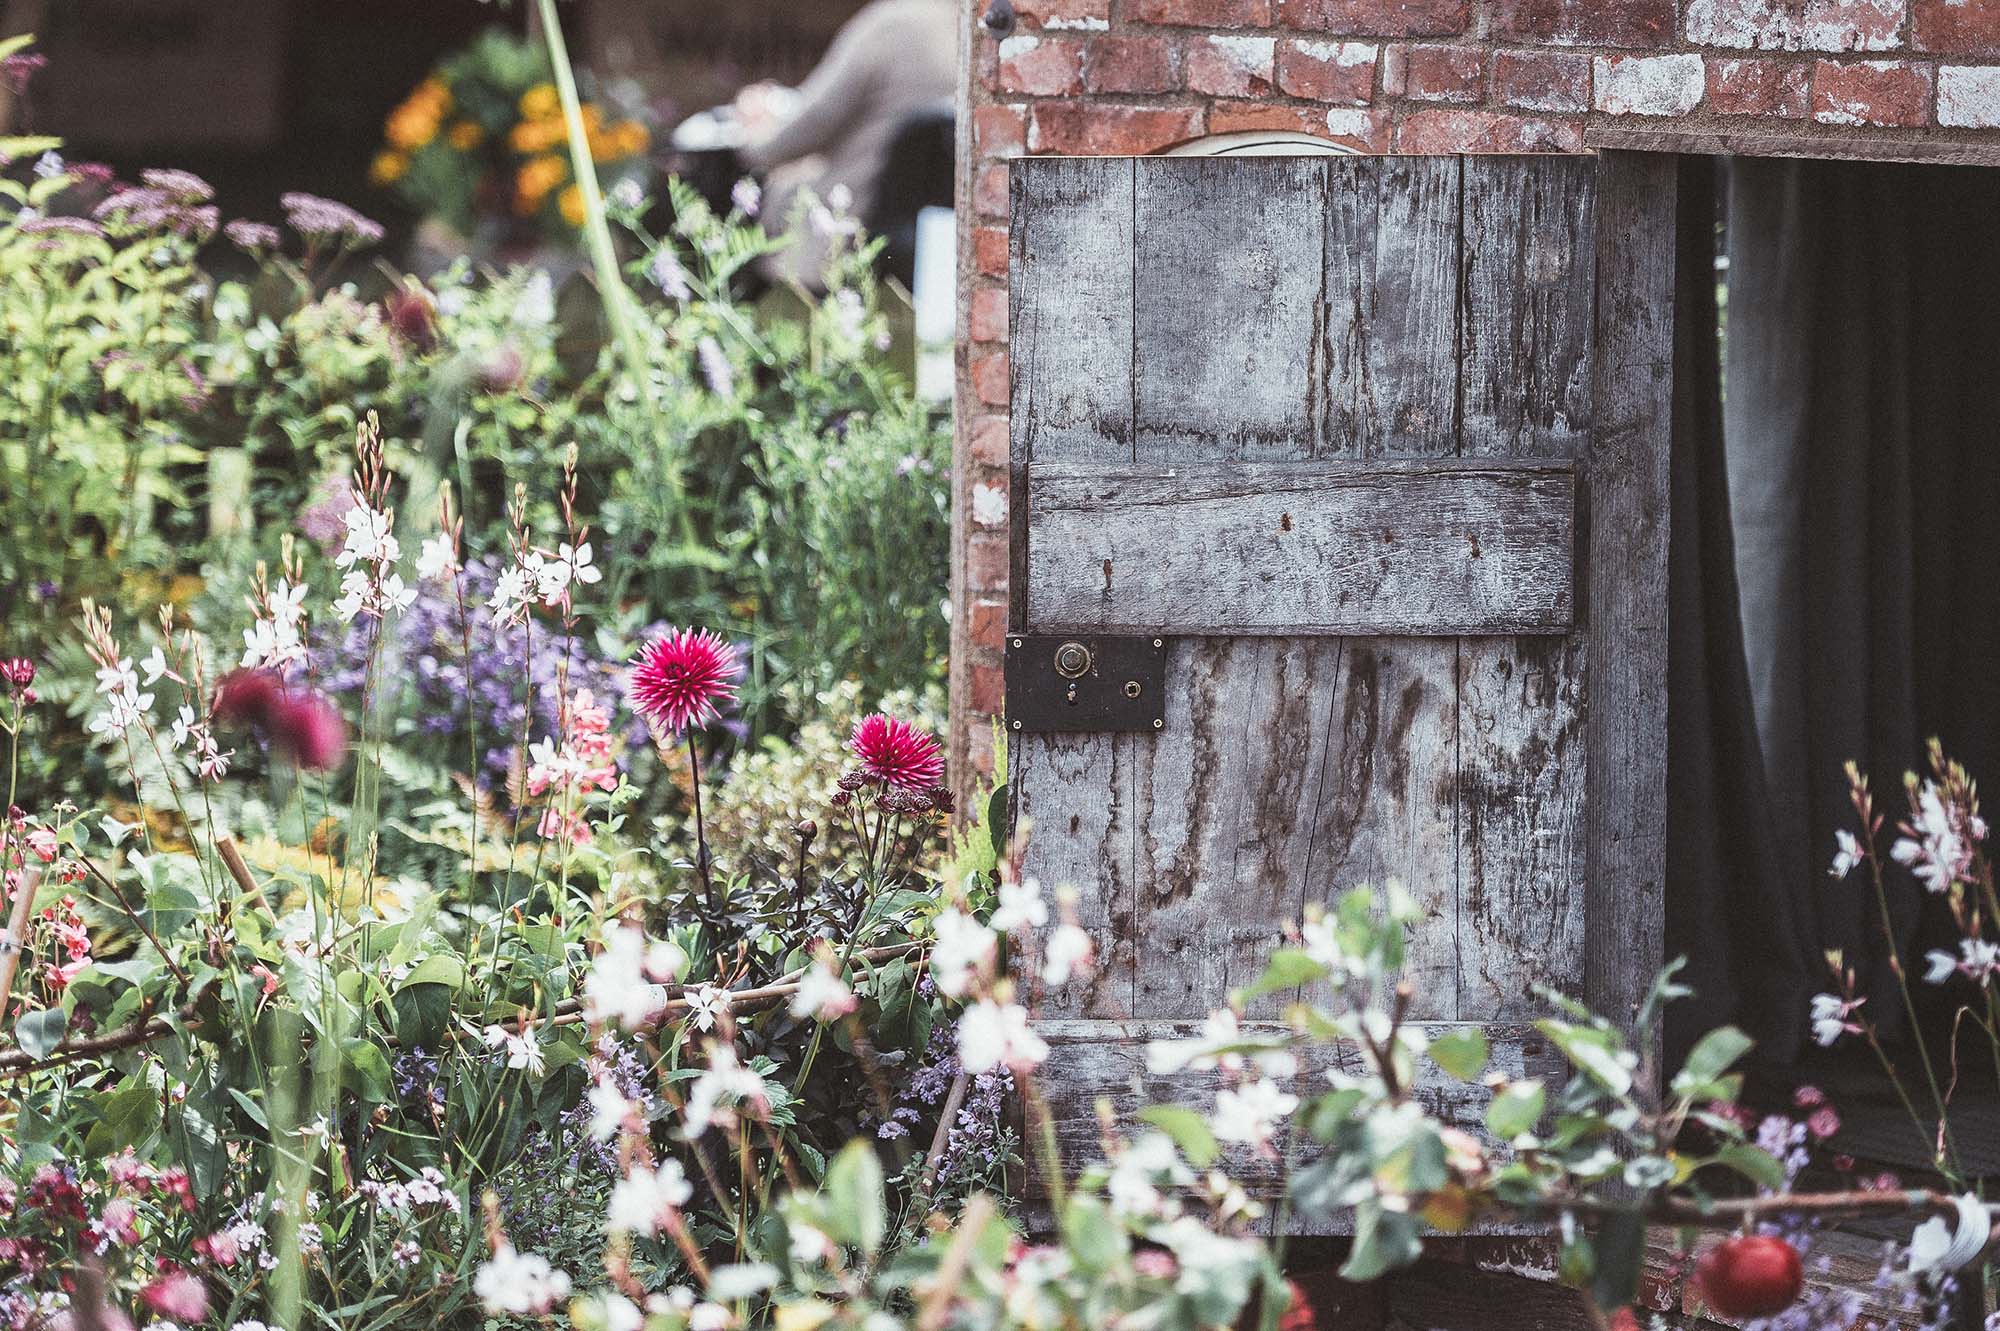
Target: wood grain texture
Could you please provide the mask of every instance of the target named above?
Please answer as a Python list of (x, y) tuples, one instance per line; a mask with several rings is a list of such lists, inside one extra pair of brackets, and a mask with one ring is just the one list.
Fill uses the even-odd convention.
[(1403, 976), (1414, 986), (1410, 1014), (1419, 1020), (1449, 1020), (1457, 1014), (1457, 641), (1453, 639), (1379, 638), (1343, 640), (1338, 675), (1323, 704), (1325, 731), (1311, 834), (1301, 866), (1300, 917), (1307, 903), (1331, 903), (1350, 887), (1400, 882), (1422, 910), (1423, 920), (1407, 937)]
[(1145, 158), (1136, 163), (1133, 272), (1133, 383), (1136, 459), (1142, 462), (1312, 457), (1315, 402), (1322, 377), (1316, 335), (1321, 308), (1324, 158), (1267, 158), (1249, 173), (1227, 158)]
[(1321, 404), (1314, 455), (1365, 458), (1385, 456), (1446, 456), (1457, 452), (1458, 325), (1460, 278), (1460, 159), (1453, 157), (1328, 158), (1324, 186), (1325, 270), (1321, 318), (1321, 372), (1309, 386)]
[(1584, 880), (1584, 645), (1574, 638), (1485, 638), (1463, 642), (1458, 675), (1458, 1017), (1463, 1020), (1519, 1019), (1543, 1013), (1548, 1007), (1533, 991), (1540, 984), (1574, 994), (1582, 988), (1586, 926)]
[(1612, 153), (1600, 158), (1595, 425), (1587, 452), (1587, 633), (1590, 702), (1584, 732), (1590, 759), (1585, 790), (1587, 939), (1584, 994), (1597, 1011), (1622, 1019), (1634, 1012), (1662, 958), (1665, 848), (1666, 686), (1668, 616), (1669, 464), (1672, 441), (1673, 333), (1677, 164), (1674, 159)]
[[(1092, 976), (1059, 989), (1046, 989), (1031, 975), (1020, 976), (1038, 1011), (1051, 1016), (1126, 1018), (1133, 1012), (1137, 885), (1134, 869), (1135, 742), (1150, 743), (1150, 737), (1115, 734), (1021, 734), (1013, 735), (1009, 749), (1010, 779), (1019, 794), (1015, 817), (1027, 829), (1022, 872), (1051, 887), (1067, 885), (1077, 890), (1077, 923), (1092, 935), (1097, 964)], [(1039, 956), (1038, 939), (1025, 939), (1024, 954)]]
[(1567, 468), (1468, 467), (1444, 462), (1319, 463), (1110, 468), (1030, 464), (1028, 577), (1032, 588), (1031, 632), (1326, 633), (1364, 636), (1557, 631), (1570, 621), (1574, 480)]
[[(1195, 1019), (1225, 1002), (1231, 989), (1254, 980), (1301, 910), (1300, 866), (1308, 860), (1329, 733), (1324, 699), (1336, 693), (1342, 643), (1327, 638), (1177, 638), (1169, 651), (1166, 727), (1138, 750), (1136, 871), (1138, 890), (1135, 1015)], [(1274, 995), (1259, 1010), (1274, 1015), (1281, 1003)]]
[(1466, 157), (1464, 167), (1461, 456), (1573, 458), (1591, 425), (1596, 162), (1587, 157)]
[(1011, 171), (1010, 288), (1009, 306), (1012, 452), (1015, 460), (1130, 461), (1133, 457), (1130, 383), (1133, 348), (1133, 163), (1130, 159), (1054, 158), (1015, 161)]
[[(1147, 1045), (1154, 1041), (1198, 1038), (1200, 1022), (1052, 1020), (1036, 1027), (1051, 1049), (1042, 1077), (1062, 1157), (1075, 1168), (1103, 1159), (1102, 1133), (1095, 1106), (1100, 1098), (1108, 1100), (1119, 1121), (1130, 1122), (1138, 1109), (1152, 1103), (1178, 1103), (1205, 1110), (1212, 1108), (1215, 1092), (1228, 1084), (1228, 1074), (1215, 1070), (1158, 1074), (1147, 1069)], [(1414, 1094), (1432, 1113), (1484, 1139), (1483, 1115), (1490, 1095), (1484, 1087), (1450, 1078), (1427, 1059), (1420, 1059)], [(1489, 1067), (1511, 1078), (1560, 1076), (1563, 1059), (1537, 1031), (1527, 1026), (1484, 1026), (1490, 1049)], [(1291, 1088), (1301, 1093), (1324, 1084), (1323, 1073), (1333, 1067), (1362, 1072), (1361, 1053), (1354, 1046), (1338, 1045), (1307, 1050)], [(1232, 1176), (1256, 1193), (1272, 1197), (1280, 1185), (1281, 1161), (1234, 1149), (1224, 1158)], [(1273, 1034), (1285, 1029), (1278, 1023), (1244, 1022), (1250, 1033)], [(1453, 1023), (1423, 1023), (1422, 1028), (1432, 1039), (1455, 1028)]]

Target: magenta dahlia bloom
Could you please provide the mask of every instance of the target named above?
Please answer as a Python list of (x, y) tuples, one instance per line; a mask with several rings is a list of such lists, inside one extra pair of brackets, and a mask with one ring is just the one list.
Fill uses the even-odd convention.
[(924, 792), (937, 785), (944, 772), (944, 759), (939, 745), (933, 737), (907, 722), (877, 712), (857, 723), (849, 744), (866, 776), (900, 790)]
[(646, 719), (659, 737), (678, 735), (693, 726), (704, 725), (719, 716), (718, 704), (735, 699), (735, 679), (741, 669), (733, 648), (719, 636), (707, 630), (683, 629), (670, 631), (641, 649), (631, 670), (627, 691), (632, 706)]

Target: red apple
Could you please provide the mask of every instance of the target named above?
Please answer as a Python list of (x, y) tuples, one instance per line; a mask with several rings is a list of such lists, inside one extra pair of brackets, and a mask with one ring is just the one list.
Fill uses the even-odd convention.
[(1781, 1311), (1798, 1299), (1803, 1286), (1803, 1264), (1799, 1253), (1787, 1240), (1769, 1235), (1733, 1236), (1705, 1252), (1696, 1263), (1695, 1281), (1702, 1296), (1712, 1310), (1736, 1318), (1766, 1317)]

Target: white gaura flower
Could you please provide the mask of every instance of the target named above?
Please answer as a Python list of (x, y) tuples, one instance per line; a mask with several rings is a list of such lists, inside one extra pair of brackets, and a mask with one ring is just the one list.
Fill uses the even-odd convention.
[(1040, 884), (1032, 878), (1020, 882), (1002, 881), (998, 891), (998, 904), (991, 917), (990, 926), (995, 931), (1011, 934), (1023, 929), (1043, 927), (1049, 919), (1049, 912), (1042, 898)]
[(490, 1315), (541, 1316), (571, 1293), (570, 1277), (538, 1254), (517, 1252), (510, 1244), (502, 1242), (489, 1260), (480, 1267), (474, 1278), (474, 1291)]
[(524, 1070), (538, 1078), (544, 1073), (545, 1063), (541, 1048), (531, 1031), (519, 1033), (510, 1032), (504, 1026), (488, 1025), (482, 1032), (482, 1038), (489, 1048), (505, 1050), (506, 1066), (512, 1069)]
[(615, 1185), (607, 1203), (606, 1228), (609, 1233), (631, 1233), (649, 1236), (657, 1233), (673, 1212), (685, 1204), (692, 1196), (693, 1189), (679, 1161), (670, 1157), (654, 1168), (639, 1163)]
[(540, 560), (533, 569), (539, 597), (545, 605), (555, 605), (561, 601), (573, 584), (591, 585), (601, 581), (602, 573), (592, 562), (592, 547), (586, 542), (578, 546), (562, 543), (553, 559)]
[(936, 938), (930, 961), (932, 977), (939, 990), (950, 997), (961, 997), (966, 993), (975, 974), (990, 964), (995, 954), (996, 938), (992, 930), (951, 906), (938, 915), (934, 922)]
[(961, 1064), (966, 1072), (976, 1075), (1002, 1065), (1017, 1073), (1028, 1073), (1047, 1059), (1049, 1047), (1031, 1028), (1027, 1012), (1018, 1004), (1000, 1004), (982, 998), (967, 1007), (960, 1016), (958, 1031), (958, 1048)]
[(583, 985), (584, 1017), (593, 1024), (610, 1023), (632, 1031), (646, 1025), (664, 1009), (669, 998), (666, 989), (648, 977), (648, 952), (645, 934), (634, 925), (615, 925), (605, 933), (603, 948), (594, 959)]
[(497, 623), (504, 625), (521, 622), (534, 600), (534, 576), (526, 569), (517, 565), (504, 570), (498, 575), (488, 603)]
[(1918, 792), (1910, 823), (1905, 828), (1911, 834), (1893, 843), (1890, 857), (1908, 867), (1929, 892), (1944, 893), (1955, 882), (1965, 879), (1971, 868), (1971, 842), (1985, 837), (1985, 822), (1954, 806), (1947, 806), (1940, 788), (1926, 780)]
[(729, 992), (711, 984), (702, 984), (687, 994), (688, 1020), (700, 1030), (705, 1031), (713, 1029), (720, 1017), (730, 1009), (731, 999)]
[(457, 556), (453, 541), (448, 534), (440, 533), (425, 540), (420, 547), (414, 571), (421, 582), (442, 578), (457, 571)]
[(1831, 1046), (1844, 1034), (1859, 1033), (1860, 1027), (1850, 1019), (1861, 1000), (1849, 1002), (1834, 994), (1822, 993), (1811, 998), (1810, 1015), (1815, 1041), (1823, 1047)]
[(400, 543), (392, 532), (387, 514), (376, 510), (363, 503), (357, 503), (342, 515), (347, 530), (342, 550), (335, 557), (336, 568), (347, 569), (360, 565), (377, 565), (392, 564), (401, 557)]
[(1079, 926), (1066, 923), (1057, 927), (1048, 938), (1043, 954), (1042, 980), (1053, 987), (1067, 984), (1073, 976), (1086, 976), (1090, 973), (1094, 948), (1089, 935)]
[(1831, 876), (1837, 879), (1844, 879), (1865, 859), (1865, 852), (1859, 840), (1850, 832), (1844, 829), (1836, 829), (1835, 833), (1837, 849), (1829, 871)]
[(1988, 984), (1994, 972), (2000, 969), (2000, 944), (1977, 938), (1960, 939), (1958, 957), (1939, 949), (1926, 953), (1927, 970), (1924, 979), (1929, 984), (1941, 984), (1954, 973), (1961, 973), (1983, 987)]
[(732, 1045), (710, 1042), (708, 1049), (708, 1064), (690, 1088), (685, 1107), (686, 1123), (683, 1134), (686, 1139), (693, 1140), (710, 1126), (727, 1128), (735, 1125), (733, 1107), (747, 1105), (759, 1116), (769, 1111), (769, 1098), (763, 1079), (756, 1071), (742, 1064)]
[(810, 1017), (823, 1022), (833, 1021), (855, 1010), (856, 1000), (852, 991), (844, 980), (822, 961), (811, 966), (801, 978), (788, 1010), (791, 1016), (800, 1019)]
[(1213, 1131), (1218, 1140), (1263, 1147), (1268, 1144), (1274, 1131), (1299, 1106), (1298, 1098), (1280, 1088), (1274, 1080), (1259, 1078), (1235, 1088), (1225, 1088), (1217, 1093), (1215, 1110), (1211, 1120)]
[(1107, 1197), (1114, 1212), (1129, 1217), (1150, 1217), (1169, 1214), (1175, 1209), (1161, 1188), (1175, 1189), (1192, 1185), (1195, 1175), (1183, 1162), (1171, 1140), (1163, 1133), (1147, 1132), (1132, 1143), (1119, 1155), (1107, 1178)]
[(171, 669), (160, 644), (155, 644), (149, 656), (142, 662), (140, 667), (143, 672), (143, 683), (147, 686), (153, 685), (162, 677), (172, 678), (179, 682), (179, 678)]
[(1977, 1258), (1987, 1244), (1993, 1221), (1989, 1208), (1976, 1195), (1967, 1194), (1954, 1199), (1957, 1210), (1955, 1224), (1942, 1216), (1933, 1216), (1918, 1226), (1912, 1234), (1908, 1251), (1907, 1272), (1914, 1277), (1925, 1277), (1933, 1273), (1944, 1274), (1962, 1268)]
[(640, 1108), (608, 1080), (601, 1079), (594, 1082), (587, 1095), (591, 1111), (589, 1131), (594, 1140), (605, 1141), (615, 1136), (629, 1124), (638, 1121)]

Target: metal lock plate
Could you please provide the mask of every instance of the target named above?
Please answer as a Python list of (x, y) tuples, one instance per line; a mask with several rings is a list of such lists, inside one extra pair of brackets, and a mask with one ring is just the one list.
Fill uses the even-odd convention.
[(1009, 634), (1005, 656), (1005, 707), (1010, 732), (1150, 732), (1164, 727), (1166, 639), (1157, 637)]

